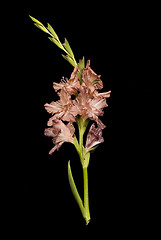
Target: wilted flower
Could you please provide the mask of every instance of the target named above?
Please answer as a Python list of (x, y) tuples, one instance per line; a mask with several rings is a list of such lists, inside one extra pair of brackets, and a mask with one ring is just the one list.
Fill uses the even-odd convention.
[(64, 142), (68, 142), (72, 143), (73, 141), (73, 135), (75, 131), (75, 129), (72, 123), (70, 122), (66, 125), (60, 120), (56, 119), (58, 120), (53, 120), (52, 123), (53, 124), (52, 127), (46, 128), (44, 132), (45, 136), (51, 137), (53, 142), (56, 145), (50, 150), (49, 154), (52, 154), (55, 150), (59, 150), (59, 149)]
[(85, 148), (87, 152), (89, 150), (101, 143), (105, 141), (104, 140), (102, 136), (102, 129), (99, 127), (96, 128), (94, 122), (91, 126), (87, 135), (86, 145)]

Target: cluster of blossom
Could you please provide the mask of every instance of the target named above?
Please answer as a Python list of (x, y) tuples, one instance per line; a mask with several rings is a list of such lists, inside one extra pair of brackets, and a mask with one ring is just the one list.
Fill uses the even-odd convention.
[(54, 145), (56, 145), (50, 150), (49, 154), (52, 154), (55, 150), (59, 150), (59, 149), (64, 142), (69, 142), (73, 143), (75, 129), (73, 124), (76, 120), (77, 116), (80, 116), (84, 121), (88, 119), (95, 121), (97, 124), (96, 128), (94, 122), (91, 126), (88, 133), (85, 147), (86, 151), (104, 141), (102, 135), (102, 131), (105, 127), (104, 123), (98, 117), (104, 115), (103, 108), (107, 107), (106, 98), (109, 98), (111, 91), (101, 93), (97, 92), (103, 88), (103, 84), (100, 78), (101, 76), (96, 74), (90, 67), (90, 60), (88, 60), (85, 68), (82, 69), (81, 80), (78, 73), (79, 69), (78, 65), (76, 65), (71, 75), (69, 80), (63, 78), (60, 83), (53, 82), (53, 87), (55, 91), (56, 91), (60, 99), (59, 101), (49, 103), (51, 104), (46, 103), (44, 106), (48, 113), (52, 114), (52, 116), (49, 120), (47, 124), (49, 126), (45, 130), (45, 135), (51, 137)]

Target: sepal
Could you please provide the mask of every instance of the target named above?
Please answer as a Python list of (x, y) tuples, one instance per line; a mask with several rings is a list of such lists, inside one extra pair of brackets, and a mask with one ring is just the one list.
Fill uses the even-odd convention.
[(73, 139), (73, 143), (79, 155), (80, 155), (81, 149), (80, 151), (80, 146), (76, 137), (76, 135), (74, 135)]
[[(88, 168), (90, 157), (90, 152), (86, 152), (85, 155), (85, 157), (83, 163), (83, 168)], [(85, 152), (85, 149), (84, 150)]]

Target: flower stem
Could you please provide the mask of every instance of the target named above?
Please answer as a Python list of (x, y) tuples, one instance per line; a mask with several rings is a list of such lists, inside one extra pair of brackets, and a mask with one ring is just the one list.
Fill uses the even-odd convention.
[(86, 224), (87, 226), (90, 220), (89, 204), (88, 189), (88, 171), (87, 167), (84, 167), (83, 170), (84, 186), (84, 200), (85, 216)]
[(90, 155), (91, 154), (87, 154), (83, 145), (83, 136), (87, 127), (89, 120), (85, 120), (85, 122), (81, 117), (77, 120), (79, 131), (79, 138), (80, 154), (80, 158), (82, 165), (83, 171), (84, 189), (84, 217), (86, 221), (86, 226), (89, 223), (90, 219), (89, 205), (88, 188), (88, 167)]
[(83, 142), (83, 136), (84, 134), (81, 128), (79, 130), (79, 143), (82, 150)]
[(90, 220), (89, 204), (88, 189), (88, 168), (90, 156), (90, 152), (86, 151), (83, 145), (83, 136), (86, 129), (89, 121), (88, 119), (84, 121), (80, 116), (78, 119), (77, 117), (77, 122), (79, 130), (79, 144), (76, 136), (74, 136), (73, 143), (79, 155), (83, 171), (84, 190), (84, 204), (79, 194), (74, 181), (71, 170), (70, 165), (70, 160), (68, 163), (68, 173), (69, 183), (73, 194), (79, 206), (83, 216), (86, 221), (86, 224), (87, 226)]

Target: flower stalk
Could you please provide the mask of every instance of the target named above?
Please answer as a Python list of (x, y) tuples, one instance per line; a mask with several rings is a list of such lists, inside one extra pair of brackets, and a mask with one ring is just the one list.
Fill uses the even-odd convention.
[[(87, 225), (90, 220), (89, 200), (88, 181), (88, 167), (90, 158), (90, 154), (100, 143), (104, 142), (102, 135), (102, 130), (106, 127), (99, 117), (104, 115), (103, 109), (108, 106), (105, 99), (110, 97), (111, 91), (105, 92), (99, 92), (103, 87), (103, 83), (101, 79), (101, 75), (97, 75), (90, 67), (90, 60), (87, 61), (86, 66), (84, 57), (77, 63), (72, 50), (66, 38), (64, 44), (60, 41), (58, 36), (52, 27), (48, 22), (46, 27), (39, 21), (31, 16), (29, 17), (34, 21), (34, 25), (49, 35), (50, 35), (49, 39), (63, 51), (64, 51), (66, 55), (62, 54), (63, 58), (69, 62), (74, 68), (69, 79), (63, 77), (59, 83), (53, 81), (53, 87), (59, 98), (59, 100), (43, 104), (47, 112), (52, 115), (47, 122), (47, 127), (44, 132), (45, 136), (51, 137), (54, 145), (48, 154), (53, 154), (55, 150), (59, 150), (63, 143), (68, 142), (74, 145), (79, 155), (83, 173), (84, 191), (84, 201), (82, 201), (76, 186), (71, 170), (70, 161), (68, 161), (68, 177), (71, 190), (86, 222)], [(86, 142), (84, 147), (84, 134), (88, 125), (91, 119), (93, 122), (89, 129), (87, 136)], [(79, 132), (79, 141), (76, 139), (74, 123), (77, 123)]]
[(84, 167), (83, 170), (84, 188), (84, 200), (85, 216), (86, 224), (87, 226), (90, 220), (90, 216), (89, 205), (89, 201), (88, 186), (88, 171), (87, 167)]
[(82, 166), (83, 173), (84, 191), (84, 204), (79, 194), (76, 186), (74, 180), (71, 170), (70, 164), (70, 160), (68, 163), (68, 174), (69, 182), (73, 195), (75, 198), (81, 211), (83, 216), (86, 221), (86, 224), (87, 226), (90, 220), (89, 202), (88, 183), (88, 168), (90, 156), (90, 153), (86, 151), (83, 145), (83, 136), (84, 134), (89, 121), (89, 120), (84, 121), (80, 116), (79, 118), (78, 116), (77, 121), (79, 132), (79, 144), (75, 135), (73, 143), (79, 155), (81, 164)]
[(84, 121), (80, 116), (77, 122), (79, 130), (79, 136), (80, 154), (80, 158), (82, 165), (83, 172), (84, 190), (84, 217), (86, 221), (86, 226), (89, 223), (90, 219), (89, 202), (88, 184), (88, 168), (90, 156), (90, 153), (87, 153), (83, 145), (83, 137), (86, 129), (89, 122), (89, 120), (88, 119)]

